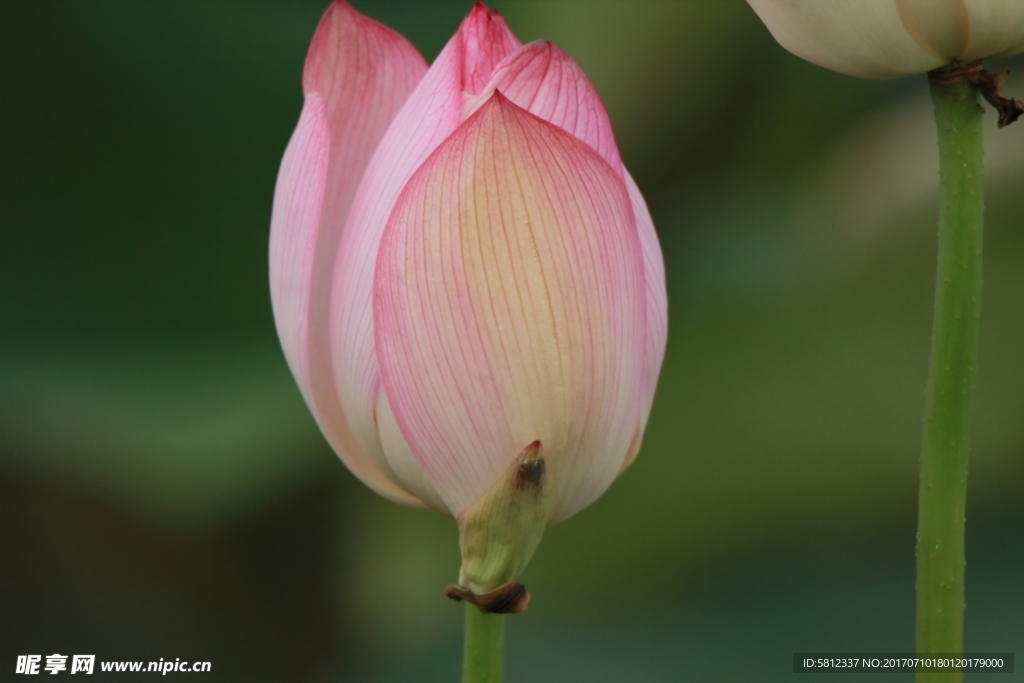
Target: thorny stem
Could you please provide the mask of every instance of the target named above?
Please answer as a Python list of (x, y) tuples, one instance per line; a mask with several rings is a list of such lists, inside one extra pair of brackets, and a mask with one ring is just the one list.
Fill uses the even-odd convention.
[[(940, 151), (940, 200), (937, 273), (931, 357), (928, 378), (920, 471), (917, 551), (917, 653), (924, 654), (961, 654), (963, 645), (965, 504), (970, 422), (975, 380), (981, 290), (983, 187), (981, 110), (977, 102), (977, 87), (966, 80), (944, 83), (933, 77), (931, 85)], [(917, 673), (917, 683), (960, 683), (962, 673)]]

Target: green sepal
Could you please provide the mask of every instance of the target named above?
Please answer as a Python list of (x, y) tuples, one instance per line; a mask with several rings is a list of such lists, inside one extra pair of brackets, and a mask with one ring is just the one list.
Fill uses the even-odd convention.
[(539, 544), (546, 525), (548, 510), (548, 497), (546, 489), (546, 466), (540, 441), (535, 441), (523, 448), (507, 471), (486, 493), (459, 515), (458, 520), (462, 558), (459, 586), (449, 589), (450, 598), (471, 600), (483, 611), (497, 611), (486, 609), (488, 600), (475, 600), (473, 596), (481, 597), (494, 593), (501, 595), (506, 603), (513, 583), (525, 598), (515, 601), (512, 608), (500, 611), (522, 611), (530, 596), (516, 583)]

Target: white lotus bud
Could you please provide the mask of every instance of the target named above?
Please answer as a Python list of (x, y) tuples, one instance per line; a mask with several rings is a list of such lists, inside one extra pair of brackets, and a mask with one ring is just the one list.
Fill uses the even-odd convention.
[(865, 78), (891, 78), (929, 71), (952, 63), (1007, 56), (1024, 51), (1024, 0), (747, 0), (778, 42), (790, 52), (810, 62), (848, 75)]

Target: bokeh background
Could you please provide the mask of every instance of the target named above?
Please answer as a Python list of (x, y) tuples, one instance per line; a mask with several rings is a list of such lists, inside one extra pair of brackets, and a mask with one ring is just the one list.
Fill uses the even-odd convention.
[[(7, 681), (17, 654), (95, 653), (100, 660), (208, 659), (211, 681), (455, 681), (459, 677), (462, 609), (441, 595), (458, 570), (457, 536), (451, 519), (386, 503), (364, 488), (330, 452), (300, 398), (278, 347), (269, 306), (266, 255), (271, 196), (280, 157), (301, 109), (300, 74), (307, 44), (326, 2), (35, 2), (0, 2), (0, 670)], [(779, 48), (743, 1), (702, 2), (495, 2), (521, 39), (549, 38), (577, 57), (606, 102), (625, 161), (647, 197), (663, 243), (670, 296), (670, 342), (655, 407), (639, 460), (597, 503), (547, 534), (524, 579), (535, 597), (527, 614), (508, 619), (508, 681), (788, 681), (794, 651), (912, 651), (917, 459), (934, 279), (937, 156), (925, 77), (879, 82), (859, 81), (806, 64)], [(987, 219), (984, 309), (969, 496), (966, 650), (1024, 651), (1024, 122), (1000, 131), (986, 117)], [(455, 29), (470, 2), (363, 2), (353, 4), (408, 36), (431, 60)], [(1024, 96), (1024, 80), (1010, 78), (1009, 93)], [(995, 62), (1024, 71), (1024, 60)]]

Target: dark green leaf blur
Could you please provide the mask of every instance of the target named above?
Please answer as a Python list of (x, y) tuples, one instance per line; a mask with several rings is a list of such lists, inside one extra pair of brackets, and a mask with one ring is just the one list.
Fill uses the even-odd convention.
[[(300, 77), (304, 54), (325, 2), (26, 2), (0, 2), (0, 670), (10, 674), (19, 654), (95, 654), (99, 660), (210, 660), (204, 681), (458, 681), (462, 610), (441, 594), (458, 573), (457, 535), (452, 519), (388, 504), (358, 482), (325, 445), (288, 371), (275, 336), (267, 284), (268, 224), (277, 167), (301, 108)], [(509, 618), (506, 679), (511, 682), (789, 681), (793, 652), (912, 652), (916, 474), (934, 282), (937, 158), (926, 78), (863, 82), (802, 62), (779, 47), (743, 1), (523, 2), (495, 2), (522, 41), (548, 37), (578, 59), (607, 104), (625, 162), (645, 193), (663, 242), (670, 298), (670, 340), (654, 410), (638, 460), (597, 503), (547, 533), (524, 579), (534, 597), (527, 613)], [(986, 118), (987, 234), (981, 349), (968, 505), (966, 650), (1024, 653), (1024, 122), (997, 131), (993, 113)], [(406, 34), (431, 60), (454, 31), (470, 2), (354, 2), (355, 6)], [(1016, 68), (1006, 92), (1024, 99), (1024, 59), (990, 64)]]

